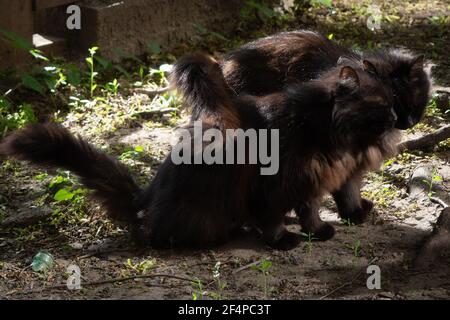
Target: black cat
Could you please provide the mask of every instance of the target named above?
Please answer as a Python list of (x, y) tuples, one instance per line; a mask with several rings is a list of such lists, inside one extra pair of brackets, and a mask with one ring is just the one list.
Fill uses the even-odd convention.
[[(284, 215), (295, 207), (299, 213), (304, 230), (326, 239), (334, 234), (334, 227), (319, 220), (317, 206), (323, 194), (337, 190), (358, 168), (378, 166), (384, 155), (393, 151), (391, 140), (395, 133), (394, 125), (396, 120), (390, 96), (383, 86), (366, 72), (347, 66), (333, 68), (316, 80), (288, 87), (284, 91), (261, 97), (254, 96), (236, 97), (227, 87), (219, 65), (207, 56), (195, 55), (182, 60), (176, 66), (174, 76), (180, 89), (194, 106), (194, 114), (198, 114), (204, 129), (215, 128), (225, 135), (224, 125), (246, 129), (279, 129), (279, 170), (274, 175), (260, 175), (262, 164), (176, 164), (171, 155), (166, 158), (149, 187), (143, 190), (137, 185), (126, 168), (116, 160), (106, 155), (58, 124), (36, 124), (15, 132), (4, 140), (0, 147), (0, 153), (43, 166), (51, 166), (69, 170), (78, 175), (87, 187), (95, 190), (95, 194), (105, 207), (109, 216), (114, 220), (128, 225), (137, 243), (159, 247), (192, 246), (213, 246), (227, 241), (232, 233), (244, 223), (250, 223), (261, 231), (266, 242), (275, 248), (288, 249), (295, 247), (299, 241), (299, 235), (287, 231), (284, 225)], [(231, 143), (220, 144), (225, 151), (238, 142), (235, 136)], [(277, 146), (271, 142), (266, 146), (274, 153)], [(246, 151), (254, 147), (247, 143)], [(187, 140), (188, 145), (196, 143), (192, 140)], [(190, 125), (189, 130), (196, 130)]]
[(339, 59), (344, 59), (346, 63), (362, 64), (364, 60), (371, 62), (366, 67), (366, 71), (371, 72), (381, 80), (393, 93), (395, 100), (394, 108), (398, 117), (396, 127), (400, 129), (407, 129), (418, 123), (422, 117), (429, 98), (430, 82), (429, 76), (423, 69), (423, 55), (416, 56), (406, 50), (392, 49), (383, 49), (359, 53), (340, 45), (315, 32), (300, 30), (301, 31), (284, 32), (249, 43), (227, 54), (221, 63), (227, 84), (238, 94), (243, 93), (257, 95), (263, 95), (281, 90), (286, 84), (309, 81), (318, 77), (324, 72), (338, 64)]
[[(265, 95), (280, 90), (289, 84), (308, 81), (315, 79), (328, 70), (340, 64), (347, 64), (355, 67), (360, 66), (384, 85), (394, 102), (394, 109), (397, 115), (396, 128), (407, 129), (418, 123), (422, 117), (429, 98), (430, 83), (429, 76), (423, 69), (423, 56), (415, 56), (408, 52), (395, 49), (385, 49), (359, 53), (342, 46), (317, 33), (309, 31), (295, 31), (282, 33), (254, 41), (239, 48), (226, 55), (221, 65), (227, 83), (234, 92), (239, 95), (244, 94)], [(364, 171), (361, 167), (339, 190), (333, 193), (341, 217), (352, 220), (352, 222), (358, 224), (363, 222), (373, 206), (372, 202), (361, 197), (360, 190)]]

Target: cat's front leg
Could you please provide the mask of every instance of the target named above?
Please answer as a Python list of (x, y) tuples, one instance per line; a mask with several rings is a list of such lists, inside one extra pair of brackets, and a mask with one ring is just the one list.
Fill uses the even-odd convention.
[(335, 232), (334, 227), (329, 223), (322, 221), (319, 214), (319, 201), (314, 200), (309, 202), (298, 205), (295, 210), (299, 218), (300, 223), (302, 228), (302, 232), (310, 236), (314, 239), (321, 241), (325, 241), (330, 239), (334, 236)]
[(360, 189), (362, 184), (362, 174), (358, 173), (353, 176), (337, 191), (333, 193), (333, 197), (336, 203), (340, 217), (344, 219), (348, 219), (351, 223), (356, 224), (360, 224), (366, 221), (367, 218), (373, 207), (373, 203), (371, 201), (361, 197)]

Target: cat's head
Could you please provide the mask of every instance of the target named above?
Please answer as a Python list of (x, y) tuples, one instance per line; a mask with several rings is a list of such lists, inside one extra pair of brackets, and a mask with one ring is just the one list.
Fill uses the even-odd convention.
[(429, 100), (430, 82), (430, 76), (424, 68), (424, 56), (416, 56), (404, 50), (392, 49), (387, 50), (379, 50), (364, 54), (365, 61), (369, 61), (375, 68), (368, 71), (373, 73), (377, 77), (387, 86), (391, 87), (394, 100), (394, 106), (398, 119), (396, 123), (396, 128), (403, 130), (414, 126), (422, 119), (425, 108)]
[(393, 129), (398, 119), (394, 107), (394, 100), (390, 91), (375, 77), (361, 68), (357, 68), (350, 66), (341, 66), (336, 69), (338, 73), (336, 87), (334, 94), (334, 104), (332, 114), (332, 122), (333, 132), (337, 141), (344, 144), (349, 147), (363, 147), (377, 142), (383, 134)]

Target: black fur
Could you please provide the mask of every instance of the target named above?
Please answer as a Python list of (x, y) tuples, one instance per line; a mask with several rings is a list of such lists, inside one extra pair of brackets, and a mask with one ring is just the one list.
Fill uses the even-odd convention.
[(0, 146), (0, 153), (8, 155), (20, 160), (25, 160), (37, 165), (55, 167), (71, 171), (81, 178), (81, 182), (89, 188), (95, 190), (95, 195), (106, 208), (110, 217), (115, 221), (128, 223), (134, 220), (133, 212), (137, 210), (136, 201), (141, 191), (125, 166), (111, 157), (101, 152), (82, 139), (74, 137), (68, 130), (58, 124), (34, 124), (7, 137)]
[(225, 56), (221, 65), (228, 85), (239, 94), (248, 94), (263, 95), (280, 90), (286, 85), (298, 82), (304, 82), (317, 78), (324, 72), (342, 61), (353, 66), (360, 66), (370, 72), (374, 70), (369, 66), (374, 65), (377, 71), (377, 75), (395, 99), (394, 108), (398, 117), (396, 128), (405, 129), (412, 127), (420, 121), (429, 98), (430, 82), (428, 74), (423, 69), (423, 57), (414, 55), (404, 50), (392, 49), (377, 50), (360, 53), (339, 45), (315, 32), (301, 30), (281, 33), (249, 43), (231, 52)]

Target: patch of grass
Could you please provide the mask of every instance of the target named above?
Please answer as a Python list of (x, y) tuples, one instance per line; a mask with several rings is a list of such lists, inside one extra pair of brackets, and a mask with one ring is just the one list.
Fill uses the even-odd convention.
[(383, 173), (369, 173), (369, 179), (371, 183), (365, 186), (362, 195), (372, 201), (378, 206), (382, 208), (388, 208), (392, 203), (399, 195), (400, 191), (390, 180), (390, 177), (386, 177)]
[(5, 98), (0, 97), (0, 137), (6, 135), (7, 132), (17, 129), (21, 128), (30, 123), (33, 123), (37, 121), (37, 119), (32, 105), (26, 103), (15, 107)]
[(144, 275), (150, 270), (156, 267), (156, 259), (152, 258), (151, 259), (147, 259), (135, 263), (131, 260), (133, 259), (128, 259), (125, 265), (130, 270), (139, 275)]

